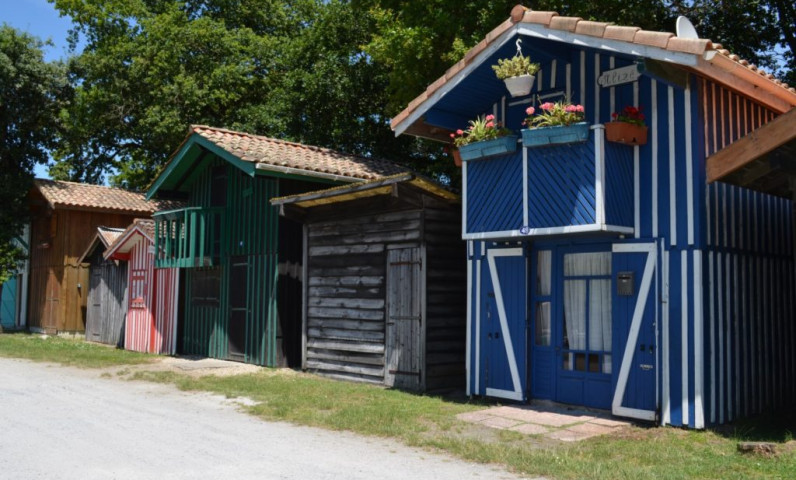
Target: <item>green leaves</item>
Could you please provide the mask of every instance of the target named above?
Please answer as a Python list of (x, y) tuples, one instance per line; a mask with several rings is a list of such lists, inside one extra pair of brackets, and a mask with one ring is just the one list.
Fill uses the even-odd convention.
[(61, 98), (64, 93), (66, 80), (64, 68), (60, 63), (48, 63), (43, 60), (42, 41), (4, 25), (0, 25), (0, 187), (0, 275), (0, 284), (22, 257), (22, 252), (10, 241), (20, 234), (28, 216), (27, 193), (32, 184), (32, 170), (35, 164), (48, 162), (47, 149), (51, 147), (58, 124), (58, 110)]

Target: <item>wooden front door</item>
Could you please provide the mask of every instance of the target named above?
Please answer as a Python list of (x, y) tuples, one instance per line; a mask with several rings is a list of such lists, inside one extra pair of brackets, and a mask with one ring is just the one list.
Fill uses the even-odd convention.
[(418, 390), (423, 387), (422, 368), (424, 357), (422, 346), (423, 329), (422, 306), (422, 265), (420, 248), (413, 247), (388, 250), (387, 271), (387, 304), (385, 360), (385, 385), (401, 388)]
[(246, 256), (236, 256), (231, 258), (231, 262), (229, 288), (229, 306), (230, 312), (229, 316), (228, 339), (229, 350), (228, 355), (229, 359), (239, 361), (245, 361), (246, 330), (246, 326), (248, 315), (247, 300), (248, 282), (248, 265)]
[(103, 322), (109, 322), (109, 319), (105, 318), (107, 311), (103, 315), (103, 293), (105, 289), (102, 284), (102, 277), (108, 268), (106, 265), (94, 265), (90, 272), (88, 307), (86, 327), (86, 339), (98, 342), (102, 341), (102, 326)]

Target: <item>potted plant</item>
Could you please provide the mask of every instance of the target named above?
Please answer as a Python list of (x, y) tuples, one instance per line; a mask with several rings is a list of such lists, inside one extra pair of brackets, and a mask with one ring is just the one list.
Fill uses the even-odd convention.
[(539, 112), (532, 106), (525, 110), (528, 116), (523, 122), (528, 128), (522, 130), (523, 145), (529, 147), (587, 141), (589, 126), (584, 120), (585, 115), (583, 106), (566, 101), (554, 102), (546, 102), (539, 106)]
[(648, 129), (644, 122), (645, 117), (640, 108), (632, 106), (627, 106), (619, 113), (612, 113), (613, 121), (605, 124), (605, 134), (608, 141), (631, 145), (643, 145), (647, 143), (647, 135)]
[(535, 78), (535, 74), (541, 66), (537, 63), (532, 63), (530, 57), (525, 57), (518, 51), (517, 55), (511, 58), (498, 60), (498, 65), (491, 65), (498, 79), (503, 80), (512, 97), (524, 96), (530, 93)]
[(512, 131), (501, 126), (495, 119), (494, 115), (490, 115), (481, 116), (469, 122), (470, 126), (465, 130), (460, 129), (450, 135), (455, 146), (457, 147), (462, 160), (467, 161), (494, 155), (509, 153), (516, 151), (517, 135), (512, 135)]

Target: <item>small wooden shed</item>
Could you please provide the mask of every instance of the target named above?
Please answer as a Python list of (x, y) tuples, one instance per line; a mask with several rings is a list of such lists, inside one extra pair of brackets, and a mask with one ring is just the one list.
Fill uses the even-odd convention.
[(147, 201), (142, 194), (111, 187), (62, 181), (36, 179), (28, 197), (31, 214), (28, 295), (21, 300), (27, 303), (28, 326), (31, 330), (53, 334), (63, 332), (84, 332), (87, 312), (87, 297), (89, 278), (87, 265), (81, 265), (77, 261), (99, 226), (126, 228), (136, 217), (147, 217), (159, 209), (177, 208), (182, 202), (167, 200)]
[(280, 213), (304, 222), (304, 296), (302, 348), (302, 367), (329, 376), (421, 391), (463, 387), (465, 379), (466, 285), (466, 246), (461, 240), (460, 197), (414, 174), (405, 173), (374, 181), (274, 199), (271, 204), (280, 206)]
[(176, 349), (179, 271), (175, 268), (154, 268), (155, 257), (154, 236), (154, 220), (137, 219), (107, 248), (104, 258), (128, 262), (128, 277), (127, 316), (124, 337), (124, 349), (159, 354), (174, 354)]
[(122, 347), (124, 346), (124, 333), (127, 308), (127, 262), (106, 259), (103, 252), (124, 232), (124, 228), (97, 227), (97, 232), (85, 252), (78, 261), (79, 264), (89, 264), (89, 286), (86, 317), (86, 329), (85, 336), (86, 340)]

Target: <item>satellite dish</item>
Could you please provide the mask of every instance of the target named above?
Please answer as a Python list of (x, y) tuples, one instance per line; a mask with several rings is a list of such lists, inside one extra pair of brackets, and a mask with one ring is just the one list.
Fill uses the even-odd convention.
[(699, 36), (695, 28), (688, 18), (684, 16), (678, 16), (676, 23), (676, 33), (677, 37), (682, 38), (695, 39), (699, 39)]

